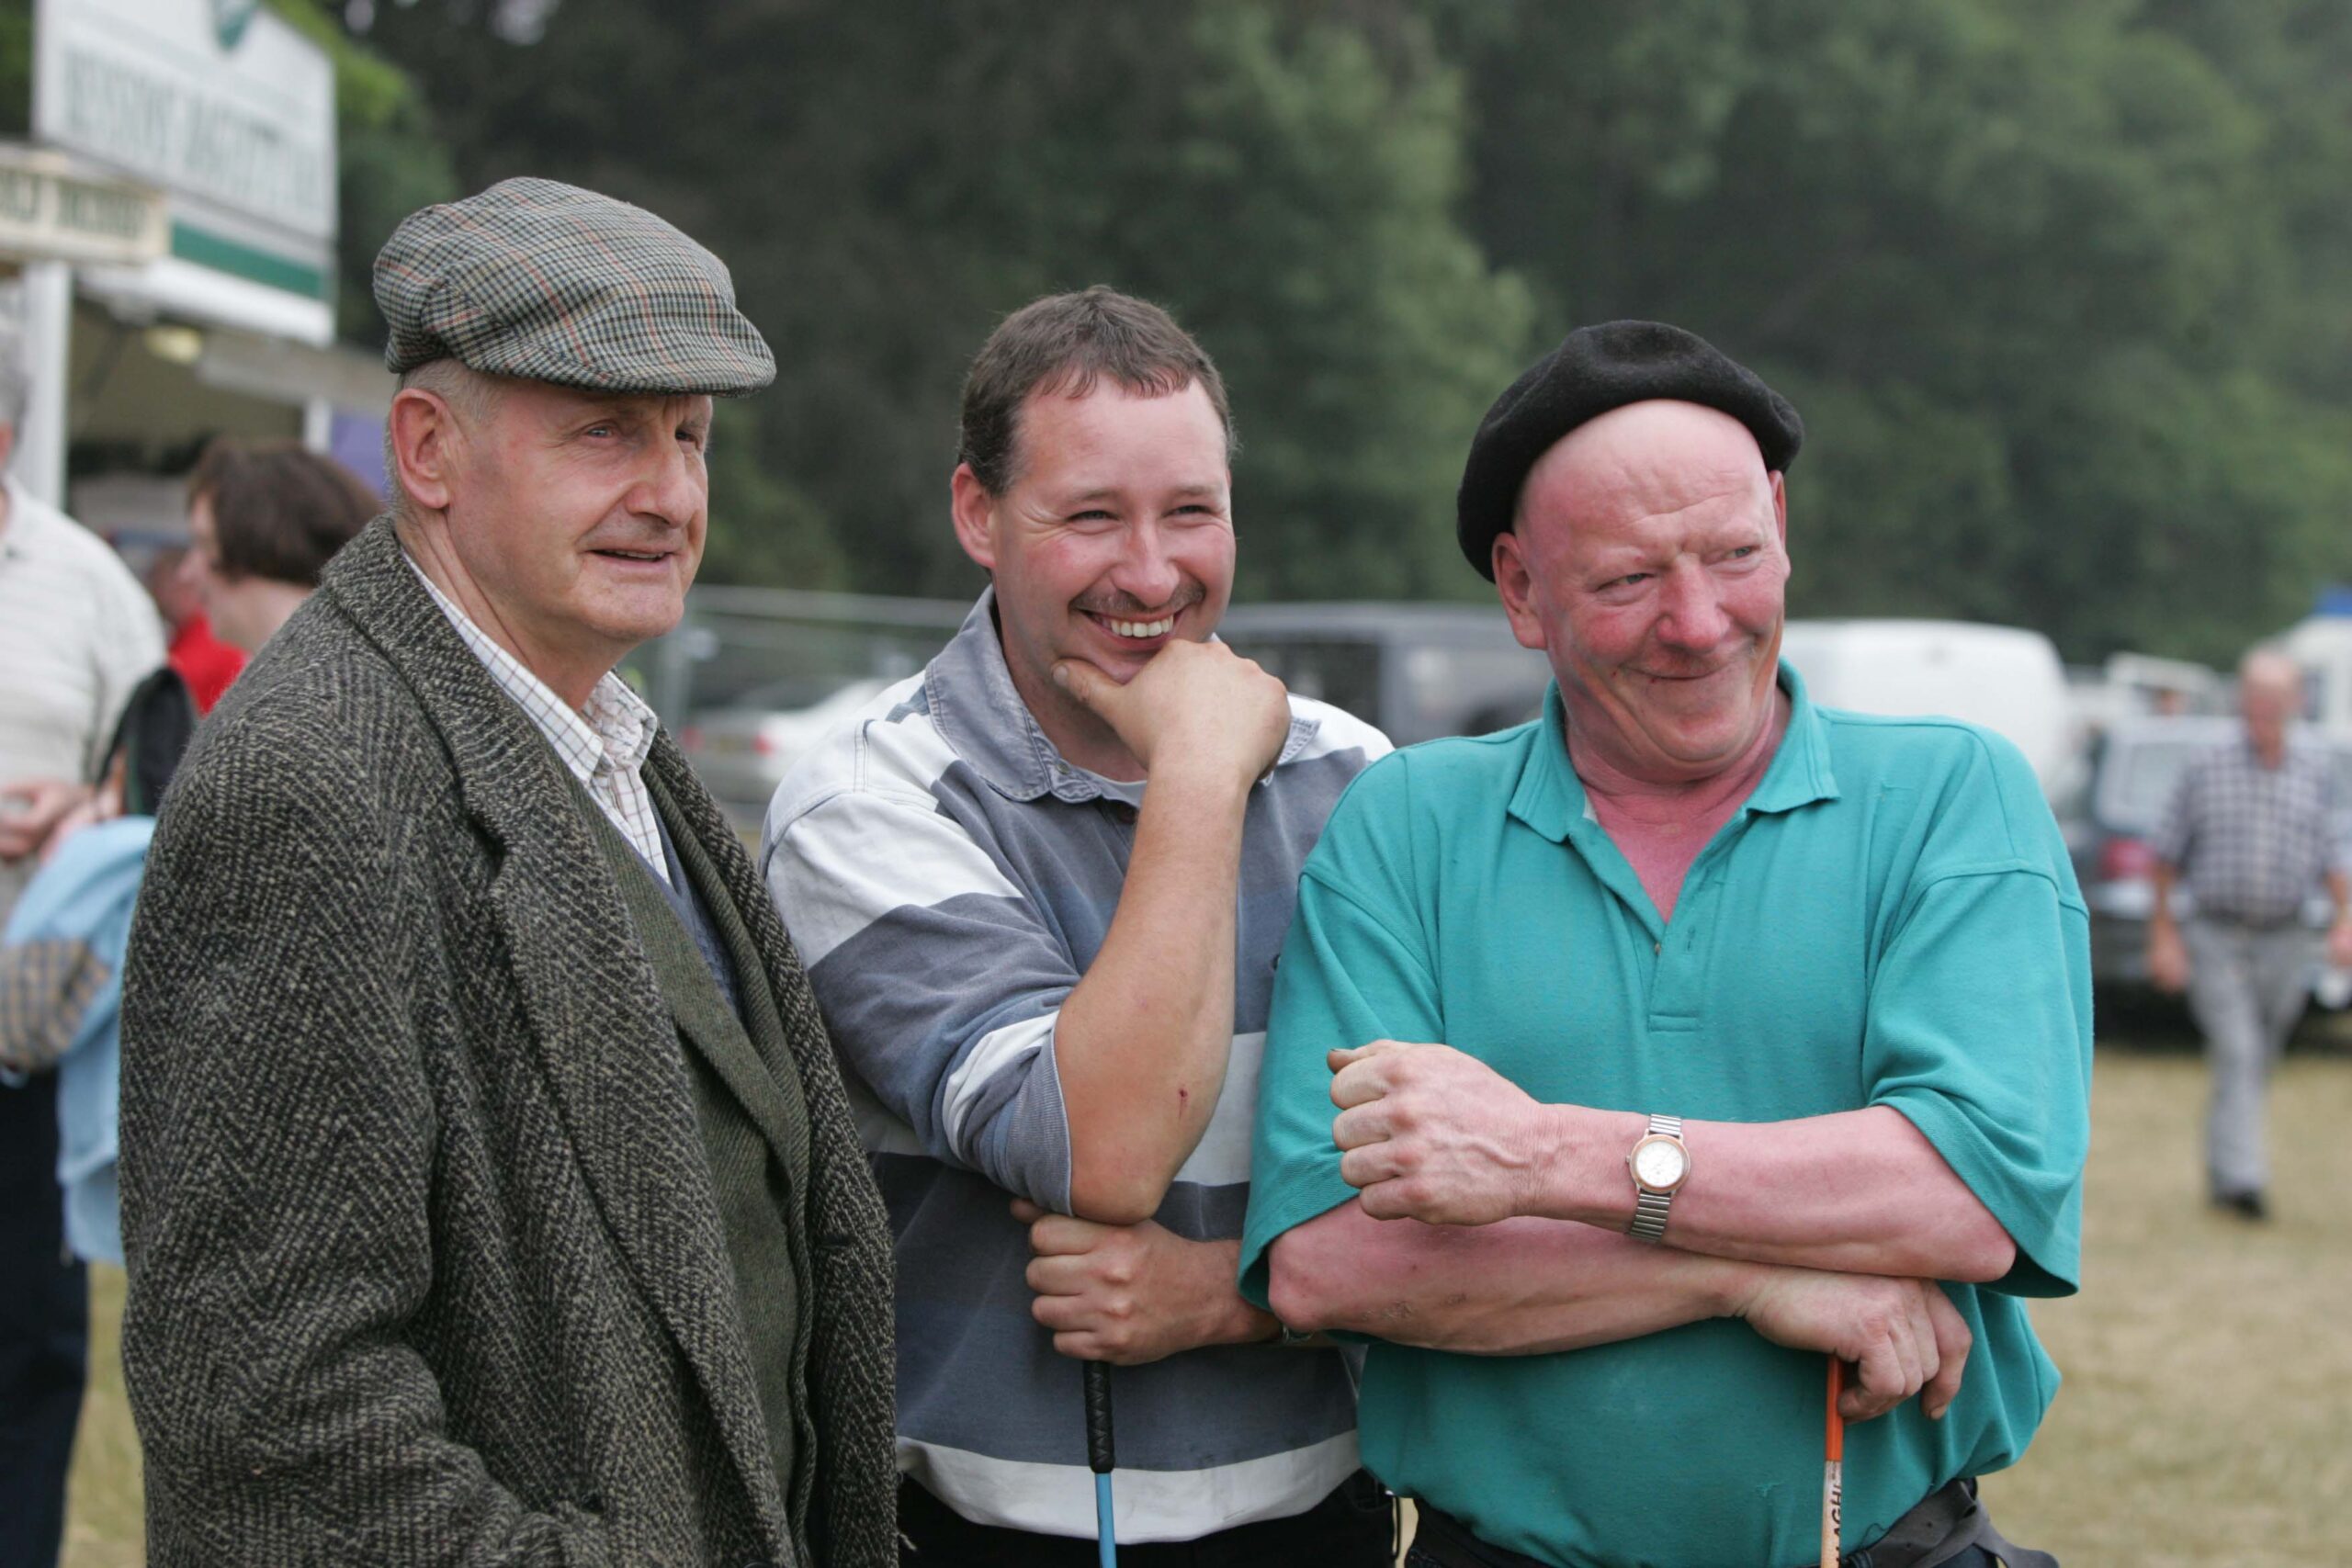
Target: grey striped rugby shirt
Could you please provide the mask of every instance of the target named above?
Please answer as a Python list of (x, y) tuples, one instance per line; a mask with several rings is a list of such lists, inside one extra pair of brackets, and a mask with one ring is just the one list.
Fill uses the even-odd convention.
[[(1079, 1364), (1058, 1356), (1031, 1314), (1026, 1231), (1009, 1215), (1007, 1192), (1068, 1213), (1071, 1146), (1053, 1055), (1057, 1010), (1095, 958), (1118, 902), (1144, 784), (1104, 780), (1062, 760), (1015, 692), (992, 622), (992, 592), (984, 592), (955, 637), (921, 674), (895, 685), (805, 755), (782, 784), (766, 816), (760, 863), (823, 1009), (889, 1212), (896, 1242), (899, 1466), (968, 1519), (1070, 1537), (1093, 1534), (1093, 1494), (1084, 1453)], [(1125, 1542), (1180, 1540), (1309, 1508), (1356, 1467), (1353, 1370), (1341, 1353), (1251, 1346), (1199, 1349), (1117, 1373), (1118, 1538)], [(1359, 771), (1391, 748), (1378, 730), (1334, 707), (1293, 695), (1289, 738), (1244, 817), (1233, 1047), (1218, 1106), (1155, 1218), (1193, 1240), (1238, 1237), (1246, 1204), (1256, 1088), (1276, 954), (1291, 919), (1299, 872), (1338, 796)]]

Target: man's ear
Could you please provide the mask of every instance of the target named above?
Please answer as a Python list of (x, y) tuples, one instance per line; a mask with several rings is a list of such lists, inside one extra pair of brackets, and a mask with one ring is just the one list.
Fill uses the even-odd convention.
[(996, 553), (993, 534), (993, 514), (996, 502), (969, 464), (959, 464), (951, 479), (952, 511), (957, 541), (967, 555), (984, 570), (993, 571)]
[(1784, 556), (1786, 552), (1786, 494), (1784, 471), (1773, 470), (1769, 475), (1777, 527)]
[(0, 421), (0, 473), (5, 473), (13, 452), (17, 438), (17, 425)]
[(451, 494), (453, 450), (458, 433), (453, 410), (438, 393), (413, 386), (397, 391), (388, 413), (387, 427), (398, 489), (418, 507), (428, 511), (447, 511)]
[(1491, 547), (1491, 560), (1497, 590), (1517, 640), (1526, 649), (1546, 650), (1546, 631), (1533, 602), (1533, 576), (1521, 542), (1513, 531), (1498, 534)]

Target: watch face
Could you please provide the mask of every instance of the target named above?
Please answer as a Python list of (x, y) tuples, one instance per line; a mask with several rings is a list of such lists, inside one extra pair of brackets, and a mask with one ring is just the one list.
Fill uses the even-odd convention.
[(1654, 1135), (1644, 1140), (1634, 1150), (1634, 1172), (1641, 1186), (1654, 1190), (1670, 1190), (1681, 1180), (1687, 1169), (1687, 1153), (1680, 1144), (1665, 1136)]

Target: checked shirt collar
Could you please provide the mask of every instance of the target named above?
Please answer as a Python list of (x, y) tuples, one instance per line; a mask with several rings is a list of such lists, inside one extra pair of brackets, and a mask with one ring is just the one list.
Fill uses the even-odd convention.
[(640, 770), (658, 731), (659, 720), (649, 705), (610, 671), (594, 685), (584, 707), (576, 711), (484, 631), (410, 558), (408, 564), (469, 649), (480, 659), (495, 682), (524, 712), (549, 742), (560, 760), (654, 871), (668, 881), (667, 863), (655, 811)]

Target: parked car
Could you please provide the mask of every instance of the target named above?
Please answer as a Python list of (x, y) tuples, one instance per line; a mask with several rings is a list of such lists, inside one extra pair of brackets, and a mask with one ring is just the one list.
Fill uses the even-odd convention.
[(1781, 652), (1804, 678), (1811, 699), (1822, 705), (1873, 714), (1942, 716), (1979, 724), (2010, 739), (2023, 752), (2052, 804), (2061, 804), (2080, 788), (2086, 763), (2064, 667), (2049, 637), (2029, 629), (1964, 622), (1902, 619), (1791, 620), (1785, 624)]
[[(2107, 731), (2095, 759), (2083, 830), (2073, 839), (2076, 874), (2090, 912), (2094, 981), (2102, 985), (2137, 988), (2148, 985), (2146, 963), (2147, 925), (2154, 908), (2155, 856), (2149, 846), (2185, 769), (2199, 754), (2237, 740), (2245, 731), (2237, 719), (2217, 716), (2149, 716), (2120, 720)], [(2352, 827), (2352, 740), (2324, 739), (2315, 730), (2298, 729), (2290, 743), (2327, 747), (2345, 809), (2335, 827), (2339, 836)], [(2305, 904), (2304, 919), (2317, 931), (2328, 925), (2332, 908), (2324, 891), (2315, 886)], [(2332, 1006), (2342, 1006), (2347, 993), (2342, 977), (2325, 974), (2314, 978), (2320, 996)], [(2176, 914), (2188, 914), (2191, 902), (2184, 889), (2176, 894)]]
[(697, 712), (678, 732), (677, 741), (707, 787), (740, 820), (757, 823), (786, 772), (812, 742), (892, 683), (890, 677), (845, 678), (836, 675), (795, 677), (755, 687), (724, 706)]
[(1484, 733), (1537, 716), (1551, 672), (1543, 654), (1519, 645), (1498, 604), (1400, 603), (1288, 603), (1243, 605), (1229, 610), (1219, 628), (1220, 637), (1274, 674), (1297, 694), (1331, 703), (1380, 728), (1399, 746), (1445, 736)]

